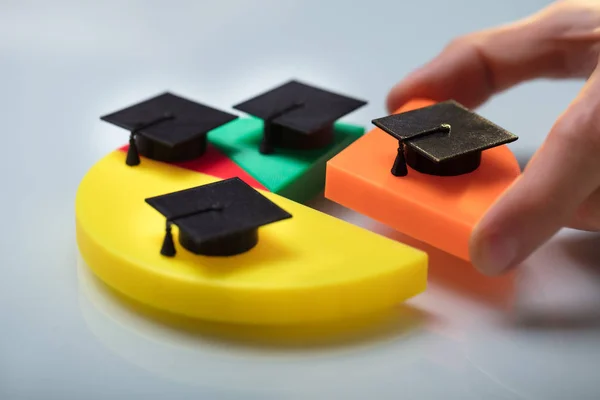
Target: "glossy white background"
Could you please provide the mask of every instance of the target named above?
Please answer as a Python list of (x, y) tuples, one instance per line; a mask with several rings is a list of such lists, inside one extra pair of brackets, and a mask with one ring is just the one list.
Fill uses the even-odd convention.
[[(424, 0), (416, 2), (379, 0), (349, 2), (338, 0), (105, 1), (101, 2), (0, 0), (0, 114), (3, 149), (0, 164), (3, 219), (0, 241), (0, 399), (145, 399), (252, 398), (295, 399), (315, 398), (498, 399), (599, 399), (600, 333), (600, 256), (598, 235), (564, 231), (523, 265), (516, 278), (516, 296), (504, 290), (508, 280), (490, 281), (472, 273), (468, 265), (432, 249), (430, 289), (382, 320), (353, 330), (352, 337), (330, 338), (307, 330), (305, 340), (280, 341), (265, 332), (251, 332), (241, 340), (239, 332), (155, 315), (112, 294), (79, 263), (74, 234), (74, 199), (79, 180), (99, 158), (127, 141), (123, 132), (99, 121), (100, 115), (167, 89), (224, 108), (292, 76), (369, 100), (371, 104), (345, 119), (368, 126), (371, 119), (385, 114), (384, 99), (389, 87), (411, 70), (435, 55), (453, 36), (524, 17), (549, 2), (538, 0)], [(534, 82), (503, 94), (478, 111), (521, 137), (511, 146), (523, 164), (541, 143), (553, 120), (575, 95), (582, 82)], [(319, 200), (314, 205), (373, 230), (398, 237), (377, 223)], [(514, 298), (514, 308), (500, 306)]]

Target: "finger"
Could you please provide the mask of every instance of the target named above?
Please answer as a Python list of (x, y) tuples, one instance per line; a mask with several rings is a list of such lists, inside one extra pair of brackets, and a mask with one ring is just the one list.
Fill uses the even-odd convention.
[(568, 227), (576, 229), (594, 232), (600, 231), (600, 188), (598, 188), (581, 204), (568, 225)]
[(489, 66), (476, 44), (475, 40), (470, 37), (455, 40), (438, 56), (430, 62), (414, 72), (391, 89), (386, 100), (388, 111), (392, 113), (412, 98), (427, 98), (437, 101), (453, 99), (470, 108), (474, 108), (482, 103), (494, 93), (493, 79), (489, 75)]
[(464, 36), (451, 42), (436, 58), (414, 72), (392, 88), (387, 98), (387, 107), (391, 113), (411, 98), (430, 98), (437, 101), (453, 99), (470, 108), (479, 106), (493, 95), (525, 81), (537, 78), (587, 77), (594, 68), (589, 68), (591, 58), (595, 66), (594, 52), (589, 50), (599, 36), (596, 28), (600, 25), (600, 9), (597, 5), (585, 7), (568, 3), (557, 3), (527, 18), (515, 23)]
[(536, 153), (523, 173), (482, 219), (473, 232), (470, 245), (471, 257), (474, 265), (484, 273), (492, 275), (498, 274), (519, 263), (553, 235), (562, 227), (568, 225), (574, 217), (581, 204), (593, 194), (600, 184), (600, 100), (600, 69), (596, 69), (576, 99), (556, 123), (541, 148)]

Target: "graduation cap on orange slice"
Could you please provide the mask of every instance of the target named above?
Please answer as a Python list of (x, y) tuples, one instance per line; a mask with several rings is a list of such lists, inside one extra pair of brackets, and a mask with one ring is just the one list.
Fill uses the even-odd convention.
[(230, 256), (244, 253), (255, 247), (259, 239), (259, 227), (293, 217), (291, 215), (240, 179), (236, 177), (209, 184), (146, 199), (147, 203), (166, 217), (166, 234), (161, 251), (162, 255), (173, 257), (176, 253), (170, 226), (174, 223), (179, 229), (179, 242), (184, 248), (193, 253), (209, 256)]
[(113, 124), (130, 131), (129, 148), (126, 161), (127, 165), (134, 166), (140, 163), (139, 154), (158, 161), (173, 162), (187, 161), (202, 156), (206, 149), (206, 137), (208, 132), (239, 117), (190, 100), (171, 93), (167, 92), (154, 97), (116, 112), (101, 117), (102, 120)]
[(454, 100), (449, 100), (422, 108), (388, 116), (373, 120), (373, 124), (399, 141), (398, 152), (391, 171), (394, 176), (404, 176), (408, 174), (407, 165), (419, 172), (432, 175), (445, 176), (455, 176), (472, 172), (480, 166), (482, 151), (515, 141), (518, 137), (477, 114), (469, 110)]
[(325, 147), (333, 141), (334, 135), (333, 125), (335, 121), (367, 104), (367, 102), (319, 88), (294, 80), (288, 82), (246, 101), (236, 105), (233, 108), (257, 117), (264, 121), (264, 127), (263, 138), (259, 150), (263, 154), (272, 153), (276, 147), (300, 150), (312, 149)]

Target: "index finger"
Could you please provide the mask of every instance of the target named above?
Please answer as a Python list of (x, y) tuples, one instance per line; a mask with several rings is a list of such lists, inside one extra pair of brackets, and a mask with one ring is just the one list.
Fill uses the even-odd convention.
[[(453, 99), (470, 108), (475, 108), (495, 94), (527, 80), (542, 77), (554, 78), (580, 75), (581, 71), (571, 68), (564, 58), (569, 59), (570, 55), (564, 41), (570, 44), (579, 40), (581, 35), (566, 35), (564, 25), (573, 24), (569, 17), (569, 10), (565, 10), (563, 5), (557, 4), (518, 22), (467, 35), (454, 40), (434, 59), (411, 74), (392, 88), (387, 98), (387, 106), (390, 111), (396, 110), (411, 98), (430, 98), (437, 101)], [(583, 24), (586, 29), (593, 23)]]

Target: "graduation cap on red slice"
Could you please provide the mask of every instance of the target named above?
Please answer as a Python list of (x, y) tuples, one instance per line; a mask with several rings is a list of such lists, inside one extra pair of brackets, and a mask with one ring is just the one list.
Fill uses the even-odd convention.
[(469, 110), (454, 100), (448, 100), (434, 105), (373, 120), (373, 124), (392, 136), (399, 141), (398, 152), (391, 171), (394, 176), (404, 176), (408, 173), (407, 164), (415, 170), (426, 174), (442, 176), (455, 176), (472, 172), (480, 166), (482, 151), (515, 141), (518, 137), (477, 114)]
[(193, 253), (209, 256), (233, 256), (248, 251), (258, 244), (259, 237), (258, 232), (259, 227), (293, 217), (291, 215), (240, 179), (236, 177), (209, 184), (146, 199), (147, 203), (166, 217), (166, 234), (161, 251), (161, 255), (172, 256), (176, 254), (170, 226), (174, 223), (179, 229), (179, 242), (184, 248)]
[(276, 147), (295, 149), (299, 150), (320, 148), (325, 147), (333, 141), (333, 126), (335, 121), (367, 104), (367, 102), (315, 87), (295, 80), (292, 80), (284, 84), (237, 105), (233, 108), (257, 117), (264, 121), (263, 139), (259, 151), (264, 154), (272, 153)]
[(237, 118), (236, 116), (187, 99), (171, 93), (167, 92), (108, 115), (101, 117), (102, 120), (113, 124), (130, 131), (129, 148), (126, 163), (131, 166), (140, 164), (138, 153), (153, 160), (169, 162), (178, 162), (194, 159), (204, 154), (206, 147), (206, 137), (208, 132)]

